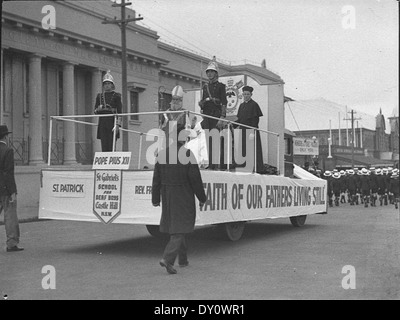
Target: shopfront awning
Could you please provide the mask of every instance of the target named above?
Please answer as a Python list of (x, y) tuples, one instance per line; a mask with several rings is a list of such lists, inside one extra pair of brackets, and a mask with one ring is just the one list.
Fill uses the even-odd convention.
[[(354, 165), (359, 166), (364, 166), (368, 167), (373, 166), (377, 167), (394, 166), (394, 165), (396, 161), (379, 159), (372, 157), (361, 155), (354, 155)], [(337, 161), (337, 165), (346, 165), (351, 166), (352, 162), (352, 156), (350, 155), (335, 155), (335, 157)]]

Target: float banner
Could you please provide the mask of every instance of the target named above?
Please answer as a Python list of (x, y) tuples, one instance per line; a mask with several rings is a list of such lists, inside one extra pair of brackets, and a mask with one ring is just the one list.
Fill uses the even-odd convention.
[(96, 152), (94, 157), (92, 169), (96, 170), (128, 170), (130, 165), (131, 156), (131, 152)]
[(116, 218), (121, 212), (121, 197), (122, 175), (122, 170), (96, 170), (94, 176), (94, 186), (93, 207), (93, 211), (100, 220), (106, 224), (110, 222)]
[[(39, 219), (52, 219), (114, 223), (156, 225), (160, 223), (161, 213), (161, 207), (153, 207), (151, 201), (153, 172), (148, 170), (144, 171), (95, 170), (81, 171), (66, 171), (42, 170), (43, 181), (40, 193), (39, 214)], [(270, 218), (280, 218), (319, 213), (327, 211), (327, 182), (314, 176), (313, 179), (292, 179), (287, 177), (263, 175), (247, 173), (201, 170), (203, 186), (208, 199), (201, 210), (197, 202), (196, 226), (200, 226), (237, 221), (247, 221)], [(73, 178), (76, 185), (82, 185), (81, 189), (66, 193), (70, 197), (60, 197), (58, 192), (53, 192), (55, 184), (66, 185), (71, 184)], [(83, 194), (79, 190), (84, 190), (84, 197), (76, 197)]]

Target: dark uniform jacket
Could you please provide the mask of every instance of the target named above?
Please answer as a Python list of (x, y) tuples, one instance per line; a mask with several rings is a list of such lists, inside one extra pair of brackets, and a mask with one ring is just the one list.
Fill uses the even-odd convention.
[[(195, 200), (195, 196), (202, 202), (206, 202), (207, 198), (204, 189), (200, 171), (194, 156), (191, 151), (185, 148), (187, 157), (190, 157), (191, 161), (187, 164), (180, 163), (178, 158), (177, 164), (170, 163), (169, 158), (169, 148), (161, 151), (157, 159), (154, 170), (152, 186), (152, 204), (159, 204), (161, 198), (162, 214), (160, 224), (160, 231), (166, 233), (172, 234), (181, 233), (191, 233), (194, 229), (196, 213)], [(178, 143), (178, 151), (180, 145)]]
[(362, 175), (361, 177), (360, 175), (360, 189), (364, 192), (369, 192), (371, 188), (370, 185), (370, 176), (366, 175)]
[(353, 191), (355, 191), (357, 188), (357, 179), (356, 175), (352, 174), (354, 175), (349, 175), (347, 179), (347, 186), (348, 190)]
[(370, 184), (371, 192), (375, 193), (377, 192), (379, 187), (378, 186), (378, 178), (376, 174), (372, 173), (371, 172), (370, 179)]
[(14, 154), (13, 149), (8, 147), (7, 145), (0, 141), (0, 196), (9, 196), (17, 192), (14, 174)]
[(340, 193), (341, 189), (341, 185), (340, 178), (332, 178), (332, 182), (331, 180), (332, 186), (332, 192), (336, 195)]
[(399, 178), (398, 176), (396, 177), (391, 177), (390, 182), (389, 188), (390, 192), (394, 194), (397, 198), (399, 195), (399, 186), (400, 188), (399, 182)]
[[(204, 85), (202, 91), (202, 99), (200, 103), (203, 114), (212, 116), (218, 118), (226, 116), (226, 109), (227, 103), (226, 92), (226, 88), (225, 84), (216, 81), (214, 82), (210, 82)], [(213, 129), (216, 123), (207, 121), (207, 119), (211, 118), (205, 118), (202, 123), (203, 129)]]
[[(104, 94), (100, 93), (97, 95), (94, 110), (95, 108), (95, 113), (100, 114), (113, 114), (122, 112), (122, 105), (121, 94), (114, 91), (109, 92), (104, 92)], [(110, 117), (99, 117), (98, 129), (97, 134), (97, 139), (102, 139), (103, 136), (113, 134), (112, 130), (114, 127), (114, 116)], [(102, 108), (98, 107), (102, 104)], [(118, 132), (117, 139), (119, 136)]]
[(381, 174), (382, 175), (378, 175), (377, 178), (378, 190), (381, 195), (387, 191), (387, 187), (386, 180), (385, 176)]

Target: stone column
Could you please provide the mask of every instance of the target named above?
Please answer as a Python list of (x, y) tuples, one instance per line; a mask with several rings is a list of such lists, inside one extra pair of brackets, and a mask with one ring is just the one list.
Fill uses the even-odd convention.
[(35, 54), (29, 56), (29, 98), (29, 134), (30, 138), (29, 149), (29, 164), (35, 165), (44, 163), (43, 159), (42, 134), (42, 101), (41, 97), (42, 93), (41, 88), (41, 61), (43, 56)]
[[(97, 94), (101, 92), (102, 90), (102, 77), (101, 79), (102, 74), (101, 70), (96, 68), (92, 72), (92, 78), (91, 85), (92, 89), (91, 94), (92, 100), (91, 98), (92, 104), (92, 114), (94, 111), (94, 107), (96, 99)], [(101, 145), (100, 140), (97, 139), (97, 126), (98, 122), (99, 118), (95, 116), (92, 120), (92, 122), (97, 125), (93, 126), (92, 135), (92, 137), (93, 153), (102, 151), (101, 150)]]
[[(64, 115), (66, 116), (75, 114), (75, 108), (74, 103), (75, 99), (74, 92), (74, 64), (70, 62), (66, 62), (63, 66), (63, 105)], [(64, 164), (67, 165), (76, 164), (76, 124), (70, 121), (64, 121)]]

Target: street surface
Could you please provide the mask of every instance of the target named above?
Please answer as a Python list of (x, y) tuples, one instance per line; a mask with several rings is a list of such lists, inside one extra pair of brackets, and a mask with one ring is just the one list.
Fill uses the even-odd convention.
[[(178, 274), (169, 276), (159, 263), (166, 241), (149, 236), (145, 226), (59, 221), (40, 221), (21, 224), (21, 244), (26, 250), (22, 252), (10, 253), (5, 252), (5, 234), (4, 225), (0, 226), (0, 238), (3, 242), (0, 254), (0, 296), (11, 300), (24, 299), (122, 299), (157, 300), (170, 299), (188, 300), (241, 299), (245, 300), (262, 299), (400, 299), (400, 233), (399, 212), (393, 205), (374, 208), (344, 204), (339, 207), (330, 208), (329, 214), (308, 216), (306, 223), (302, 228), (294, 228), (288, 219), (265, 220), (247, 223), (242, 238), (236, 242), (224, 241), (213, 226), (198, 228), (188, 238), (190, 265), (186, 268), (177, 268)], [(342, 285), (352, 267), (354, 276), (351, 283), (355, 288), (344, 289)], [(53, 278), (49, 279), (51, 273), (48, 268), (54, 267)], [(55, 289), (48, 288), (50, 283), (54, 285)]]

